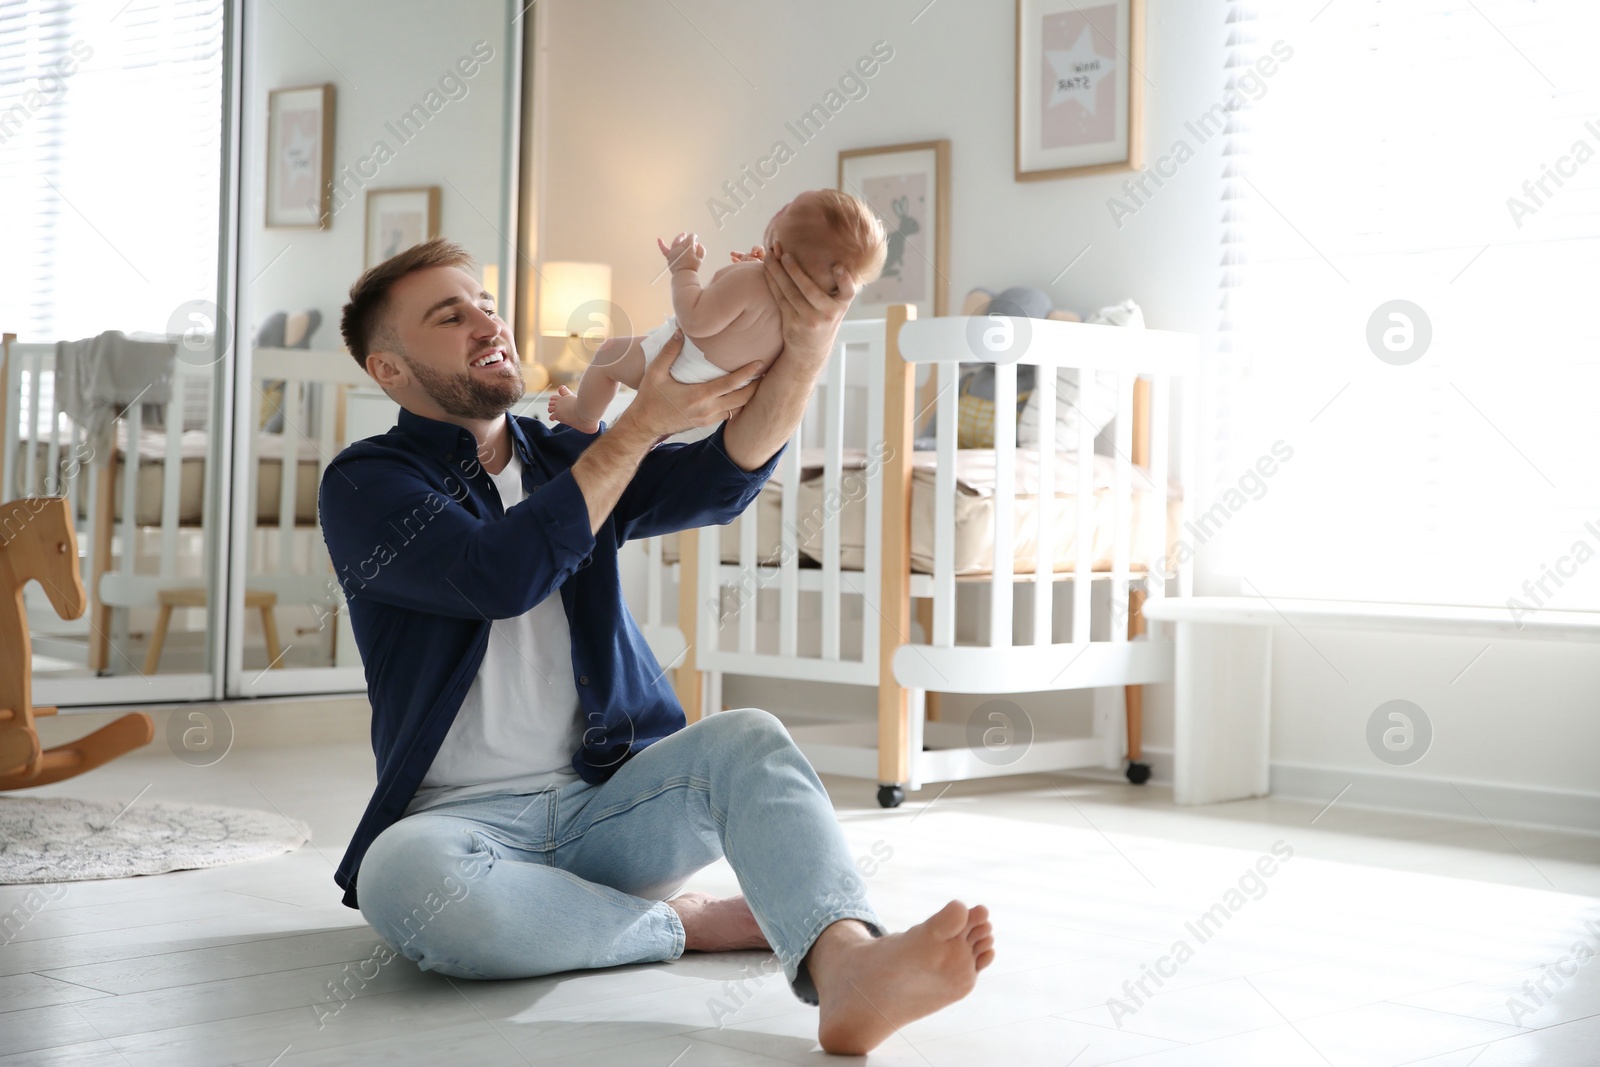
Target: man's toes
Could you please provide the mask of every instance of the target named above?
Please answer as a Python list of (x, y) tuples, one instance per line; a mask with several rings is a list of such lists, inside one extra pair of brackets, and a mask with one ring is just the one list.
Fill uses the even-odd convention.
[(981, 923), (981, 924), (971, 927), (967, 933), (967, 939), (969, 943), (975, 943), (979, 940), (992, 934), (992, 925), (988, 923)]
[(981, 971), (990, 965), (996, 956), (993, 948), (982, 953), (976, 958), (975, 963), (976, 969)]
[(968, 910), (959, 900), (952, 900), (925, 922), (930, 932), (942, 939), (952, 939), (961, 935), (966, 928), (968, 917)]

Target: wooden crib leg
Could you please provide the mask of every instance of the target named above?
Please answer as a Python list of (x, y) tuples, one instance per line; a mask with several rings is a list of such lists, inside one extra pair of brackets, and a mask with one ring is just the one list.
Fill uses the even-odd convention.
[[(1128, 765), (1126, 775), (1132, 784), (1143, 784), (1148, 781), (1151, 773), (1150, 767), (1141, 761), (1142, 750), (1143, 685), (1131, 685), (1126, 687), (1126, 714)], [(1145, 633), (1146, 625), (1142, 610), (1146, 595), (1145, 591), (1129, 588), (1129, 639)]]
[(259, 607), (267, 653), (269, 668), (282, 668), (281, 662), (282, 652), (275, 620), (274, 606), (270, 603), (263, 603)]
[(698, 580), (699, 556), (698, 530), (686, 530), (679, 534), (678, 626), (686, 641), (687, 647), (682, 662), (674, 671), (674, 687), (685, 714), (686, 724), (691, 724), (702, 718), (704, 706), (704, 675), (696, 667), (695, 645), (697, 634), (699, 584)]
[(146, 658), (143, 671), (144, 675), (151, 675), (157, 672), (164, 645), (174, 610), (174, 604), (164, 603), (159, 606), (158, 619), (149, 639)]

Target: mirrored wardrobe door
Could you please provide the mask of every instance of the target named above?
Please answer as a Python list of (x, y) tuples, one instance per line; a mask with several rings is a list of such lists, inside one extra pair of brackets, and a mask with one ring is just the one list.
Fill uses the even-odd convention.
[(514, 105), (519, 78), (520, 5), (501, 0), (456, 0), (444, 18), (434, 0), (277, 0), (246, 4), (241, 281), (234, 510), (230, 609), (235, 622), (228, 654), (228, 692), (240, 696), (362, 690), (363, 669), (317, 519), (317, 492), (333, 458), (352, 441), (387, 432), (400, 410), (372, 381), (341, 340), (339, 315), (353, 285), (365, 270), (422, 241), (441, 235), (462, 245), (478, 261), (485, 287), (498, 296), (511, 237), (510, 202), (517, 156)]
[[(76, 547), (75, 574), (67, 558), (27, 587), (24, 598), (36, 705), (71, 705), (219, 696), (222, 610), (217, 579), (228, 445), (223, 409), (229, 334), (220, 264), (228, 242), (223, 223), (229, 27), (225, 0), (39, 0), (5, 5), (0, 22), (0, 77), (12, 106), (0, 118), (0, 331), (5, 334), (0, 500), (32, 502), (11, 510), (6, 540), (49, 535)], [(84, 611), (74, 615), (67, 590), (75, 578), (84, 585)]]

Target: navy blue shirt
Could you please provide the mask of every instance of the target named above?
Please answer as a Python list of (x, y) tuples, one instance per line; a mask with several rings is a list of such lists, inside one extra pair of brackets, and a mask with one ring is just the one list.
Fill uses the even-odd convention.
[(633, 754), (685, 726), (685, 712), (624, 603), (617, 553), (624, 541), (732, 521), (753, 500), (776, 466), (782, 449), (757, 471), (744, 472), (726, 455), (723, 426), (698, 442), (662, 444), (649, 451), (598, 532), (591, 532), (587, 503), (569, 468), (599, 435), (549, 427), (533, 419), (509, 416), (510, 436), (521, 462), (527, 499), (505, 510), (468, 429), (401, 410), (397, 426), (385, 434), (351, 444), (330, 463), (320, 482), (319, 511), (324, 537), (341, 586), (368, 684), (378, 784), (335, 876), (346, 906), (357, 907), (356, 881), (362, 857), (379, 834), (401, 818), (444, 740), (485, 655), (493, 620), (522, 616), (551, 593), (559, 592), (570, 627), (573, 669), (585, 732), (571, 765), (585, 782), (603, 783)]

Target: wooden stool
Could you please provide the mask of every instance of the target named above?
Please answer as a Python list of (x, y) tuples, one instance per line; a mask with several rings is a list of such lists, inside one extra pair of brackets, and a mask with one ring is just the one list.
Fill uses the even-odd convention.
[[(156, 672), (173, 612), (176, 607), (207, 607), (207, 594), (203, 587), (166, 589), (158, 591), (159, 617), (151, 636), (143, 672), (148, 675)], [(244, 597), (245, 608), (260, 610), (270, 668), (281, 668), (281, 654), (274, 614), (276, 594), (268, 590), (247, 590)]]

